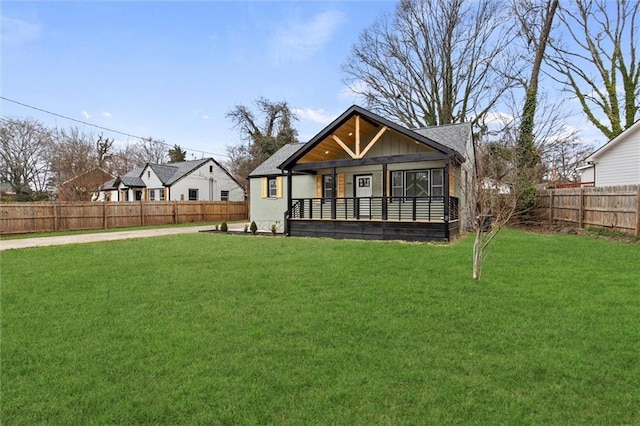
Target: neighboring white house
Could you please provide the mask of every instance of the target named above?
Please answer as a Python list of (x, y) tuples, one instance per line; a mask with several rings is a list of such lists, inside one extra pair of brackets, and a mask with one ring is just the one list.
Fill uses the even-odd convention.
[(631, 185), (640, 184), (640, 119), (630, 127), (586, 158), (586, 165), (580, 167), (582, 186), (589, 185), (600, 187), (605, 186)]
[(102, 188), (101, 199), (108, 201), (150, 201), (183, 200), (200, 201), (204, 200), (215, 201), (245, 201), (245, 192), (241, 185), (218, 163), (212, 158), (203, 159), (167, 164), (160, 164), (148, 163), (112, 180), (105, 183)]

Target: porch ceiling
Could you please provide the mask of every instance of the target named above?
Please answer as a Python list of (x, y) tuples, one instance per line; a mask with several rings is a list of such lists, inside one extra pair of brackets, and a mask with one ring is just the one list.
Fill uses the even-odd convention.
[[(393, 132), (404, 139), (411, 140), (405, 136), (391, 130), (385, 126), (381, 126), (359, 115), (354, 115), (334, 131), (298, 160), (298, 164), (316, 163), (326, 161), (346, 159), (353, 159), (353, 154), (364, 152), (367, 148), (369, 141), (374, 140), (374, 145), (377, 140), (376, 136), (380, 138), (385, 131), (389, 131)], [(428, 151), (434, 151), (430, 147), (420, 144), (421, 150)], [(341, 142), (352, 152), (348, 152), (340, 143)], [(372, 135), (369, 139), (366, 137)]]

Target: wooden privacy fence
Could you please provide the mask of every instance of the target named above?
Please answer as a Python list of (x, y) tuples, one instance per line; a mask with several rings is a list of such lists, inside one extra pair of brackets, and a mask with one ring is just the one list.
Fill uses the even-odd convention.
[(548, 220), (553, 223), (558, 222), (572, 224), (583, 229), (590, 226), (607, 228), (640, 235), (640, 185), (628, 185), (626, 186), (570, 188), (564, 189), (554, 189), (538, 192), (537, 204), (536, 208), (539, 218)]
[(119, 228), (137, 226), (172, 224), (192, 222), (208, 222), (246, 220), (248, 216), (248, 204), (244, 202), (212, 201), (170, 201), (166, 202), (96, 202), (74, 203), (0, 203), (0, 234), (12, 234), (51, 231), (62, 231)]

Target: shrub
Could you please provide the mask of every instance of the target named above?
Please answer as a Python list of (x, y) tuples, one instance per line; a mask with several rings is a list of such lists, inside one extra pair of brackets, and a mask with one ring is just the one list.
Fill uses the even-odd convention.
[(250, 230), (252, 234), (256, 234), (257, 232), (257, 226), (255, 222), (253, 220), (250, 225)]
[(220, 226), (220, 230), (223, 232), (227, 232), (228, 231), (228, 227), (226, 221), (223, 221)]
[(248, 231), (249, 224), (245, 224), (244, 227), (243, 232), (245, 233), (249, 232)]

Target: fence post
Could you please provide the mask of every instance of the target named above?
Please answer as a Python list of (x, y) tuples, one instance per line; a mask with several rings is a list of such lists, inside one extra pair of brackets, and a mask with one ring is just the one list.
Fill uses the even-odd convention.
[(553, 195), (554, 191), (552, 188), (549, 192), (549, 218), (550, 224), (553, 224)]
[(143, 201), (141, 199), (140, 204), (140, 210), (141, 222), (141, 226), (145, 226), (145, 222), (144, 209)]
[(58, 230), (58, 219), (57, 204), (55, 201), (53, 204), (53, 210), (54, 232), (57, 232)]
[(584, 188), (581, 187), (579, 191), (579, 212), (578, 223), (578, 227), (582, 229), (583, 228), (584, 216)]
[(230, 221), (230, 207), (229, 200), (227, 200), (226, 204), (227, 220), (228, 221)]
[(175, 200), (172, 204), (173, 208), (173, 222), (174, 224), (178, 224), (178, 212), (177, 203)]
[(202, 202), (201, 205), (201, 221), (204, 222), (206, 221), (206, 207), (205, 202)]
[(635, 233), (635, 237), (640, 236), (640, 185), (637, 186), (636, 197), (636, 220)]
[(103, 228), (106, 229), (108, 228), (107, 223), (107, 201), (104, 201), (103, 204)]

